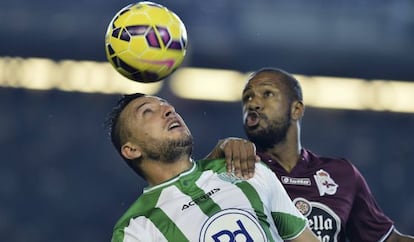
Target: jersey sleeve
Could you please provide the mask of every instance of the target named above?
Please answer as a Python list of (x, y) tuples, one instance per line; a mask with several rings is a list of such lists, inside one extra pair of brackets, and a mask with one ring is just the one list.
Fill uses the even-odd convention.
[(286, 240), (290, 240), (295, 238), (301, 234), (307, 225), (307, 221), (305, 217), (300, 213), (294, 205), (291, 199), (277, 177), (268, 167), (263, 164), (255, 166), (261, 170), (262, 170), (266, 180), (264, 184), (268, 187), (269, 191), (269, 200), (272, 217), (282, 239)]
[(128, 224), (124, 226), (119, 226), (115, 228), (113, 234), (111, 242), (147, 242), (150, 237), (154, 241), (167, 240), (163, 236), (153, 224), (149, 222), (148, 218), (142, 216), (130, 219)]
[(354, 174), (355, 174), (356, 192), (347, 225), (347, 235), (351, 241), (383, 241), (387, 238), (394, 228), (392, 220), (385, 215), (375, 200), (364, 178), (355, 166), (352, 165)]
[(145, 235), (147, 238), (149, 237), (143, 227), (141, 227), (139, 222), (139, 218), (135, 219), (131, 218), (128, 225), (124, 227), (122, 226), (119, 227), (114, 230), (113, 236), (111, 242), (139, 242), (144, 241)]

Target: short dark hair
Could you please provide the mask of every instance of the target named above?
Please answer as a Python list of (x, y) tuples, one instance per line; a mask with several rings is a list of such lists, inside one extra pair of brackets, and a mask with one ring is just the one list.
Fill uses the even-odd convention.
[(116, 105), (111, 111), (108, 115), (105, 124), (109, 132), (108, 132), (112, 143), (117, 151), (120, 155), (127, 163), (131, 168), (141, 176), (142, 176), (142, 172), (137, 166), (133, 164), (133, 160), (128, 159), (123, 156), (121, 150), (122, 145), (123, 145), (127, 138), (126, 136), (126, 132), (123, 128), (119, 121), (120, 114), (129, 103), (134, 100), (141, 97), (145, 96), (147, 94), (139, 93), (132, 94), (128, 94), (124, 95), (118, 100)]
[(259, 74), (267, 72), (268, 73), (272, 73), (279, 76), (282, 82), (286, 87), (288, 94), (288, 98), (289, 98), (291, 102), (296, 100), (299, 101), (303, 101), (303, 97), (302, 90), (301, 86), (298, 80), (291, 74), (281, 69), (277, 68), (270, 67), (267, 67), (260, 69), (252, 74), (250, 79)]

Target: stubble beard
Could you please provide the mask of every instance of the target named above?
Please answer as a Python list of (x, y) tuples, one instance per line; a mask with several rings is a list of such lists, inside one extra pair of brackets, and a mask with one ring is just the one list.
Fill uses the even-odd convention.
[(245, 132), (249, 140), (253, 142), (259, 150), (264, 151), (271, 148), (280, 143), (286, 140), (287, 133), (290, 126), (290, 121), (291, 117), (290, 112), (287, 112), (285, 116), (279, 120), (275, 120), (270, 122), (266, 115), (261, 116), (262, 121), (268, 122), (268, 126), (257, 131), (248, 129), (250, 128), (244, 126)]
[(172, 163), (178, 159), (183, 156), (191, 156), (192, 152), (193, 142), (193, 138), (191, 134), (187, 136), (179, 139), (169, 139), (162, 141), (155, 141), (158, 142), (151, 146), (147, 146), (146, 153), (148, 159), (157, 160), (168, 163)]

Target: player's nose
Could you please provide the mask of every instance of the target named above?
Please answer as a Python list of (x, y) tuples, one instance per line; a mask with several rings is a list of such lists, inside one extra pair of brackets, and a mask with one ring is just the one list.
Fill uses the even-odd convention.
[(164, 104), (162, 105), (163, 107), (163, 115), (166, 119), (167, 118), (175, 114), (175, 110), (173, 106), (169, 104)]
[(260, 102), (257, 98), (252, 98), (252, 99), (248, 101), (247, 106), (247, 110), (250, 111), (257, 111), (261, 109), (262, 108), (262, 104)]

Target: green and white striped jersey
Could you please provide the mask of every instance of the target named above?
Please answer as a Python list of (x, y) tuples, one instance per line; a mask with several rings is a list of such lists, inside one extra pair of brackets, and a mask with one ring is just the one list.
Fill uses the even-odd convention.
[(240, 179), (226, 173), (225, 162), (222, 158), (217, 160), (202, 160), (194, 163), (192, 168), (169, 180), (156, 186), (145, 188), (142, 195), (138, 198), (120, 219), (114, 227), (112, 242), (153, 241), (172, 241), (177, 242), (192, 241), (281, 241), (295, 238), (304, 230), (307, 225), (306, 219), (299, 213), (274, 173), (262, 163), (257, 163), (254, 177), (247, 180)]

